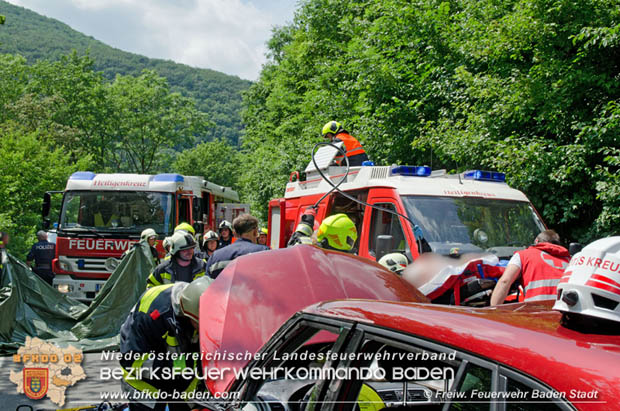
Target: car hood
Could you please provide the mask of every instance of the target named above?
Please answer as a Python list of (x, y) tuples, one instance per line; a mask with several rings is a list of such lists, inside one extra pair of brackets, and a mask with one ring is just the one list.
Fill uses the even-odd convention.
[(240, 370), (249, 363), (253, 356), (288, 318), (305, 307), (320, 301), (355, 298), (409, 302), (427, 302), (427, 298), (400, 277), (374, 262), (349, 254), (324, 250), (315, 246), (299, 245), (291, 248), (261, 252), (237, 258), (222, 272), (201, 297), (199, 330), (202, 359), (205, 371), (216, 368), (220, 374), (215, 378), (205, 378), (206, 385), (212, 394), (222, 394), (230, 388), (235, 379), (234, 370)]

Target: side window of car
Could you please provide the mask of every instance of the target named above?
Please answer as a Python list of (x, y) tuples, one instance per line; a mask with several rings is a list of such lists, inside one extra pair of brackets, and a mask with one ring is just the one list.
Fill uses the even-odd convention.
[(250, 365), (250, 369), (259, 370), (268, 374), (248, 382), (250, 395), (250, 404), (246, 409), (250, 410), (261, 409), (289, 409), (293, 411), (315, 409), (314, 401), (319, 401), (322, 391), (322, 386), (326, 389), (329, 384), (321, 384), (334, 378), (322, 369), (340, 365), (334, 363), (332, 355), (345, 345), (349, 335), (349, 329), (323, 324), (317, 324), (301, 321), (285, 332), (286, 338), (281, 340), (282, 344), (272, 347), (268, 351), (261, 353), (262, 360)]
[[(488, 399), (483, 396), (493, 391), (492, 380), (493, 377), (491, 369), (471, 363), (467, 363), (464, 368), (464, 373), (462, 377), (458, 379), (457, 383), (458, 387), (451, 398), (455, 401), (450, 405), (450, 410), (489, 410), (489, 404), (482, 402)], [(483, 399), (479, 399), (480, 395), (482, 395)]]
[(506, 410), (509, 411), (551, 410), (572, 409), (565, 400), (565, 395), (546, 387), (535, 381), (531, 380), (527, 377), (509, 370), (502, 370), (500, 376), (501, 384), (506, 386), (500, 389), (507, 393), (506, 400)]
[[(388, 252), (399, 252), (409, 254), (409, 246), (407, 242), (398, 216), (392, 213), (372, 208), (369, 242), (369, 250), (372, 256), (376, 256), (377, 250), (377, 236), (382, 235), (391, 235), (393, 238), (391, 248)], [(377, 206), (390, 210), (397, 211), (393, 203), (378, 203)]]

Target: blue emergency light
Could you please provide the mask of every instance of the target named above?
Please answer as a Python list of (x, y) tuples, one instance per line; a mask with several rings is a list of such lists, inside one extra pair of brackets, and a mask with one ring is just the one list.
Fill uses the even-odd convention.
[(464, 173), (464, 179), (470, 179), (480, 181), (503, 182), (505, 182), (505, 173), (489, 171), (477, 170), (469, 170)]
[(431, 168), (427, 166), (397, 166), (392, 168), (391, 173), (393, 175), (412, 176), (427, 177), (431, 175)]
[(92, 180), (95, 178), (96, 174), (92, 172), (86, 171), (82, 172), (74, 172), (70, 177), (70, 179), (75, 180)]
[(152, 181), (155, 182), (175, 182), (182, 183), (184, 182), (184, 178), (182, 175), (176, 174), (162, 173), (164, 174), (158, 174), (154, 176), (153, 175)]

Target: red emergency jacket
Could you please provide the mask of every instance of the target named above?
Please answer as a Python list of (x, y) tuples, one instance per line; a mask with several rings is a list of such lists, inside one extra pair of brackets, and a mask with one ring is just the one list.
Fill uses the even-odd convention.
[[(346, 155), (349, 160), (349, 166), (360, 166), (364, 160), (365, 161), (369, 159), (364, 149), (357, 139), (346, 132), (339, 132), (335, 137), (334, 142), (342, 141), (344, 144), (344, 148), (346, 152)], [(343, 160), (343, 155), (338, 155), (335, 159), (339, 165)]]
[(524, 301), (531, 301), (552, 300), (556, 299), (556, 288), (570, 260), (570, 255), (567, 249), (558, 245), (542, 242), (518, 252), (521, 260), (521, 276), (525, 295)]

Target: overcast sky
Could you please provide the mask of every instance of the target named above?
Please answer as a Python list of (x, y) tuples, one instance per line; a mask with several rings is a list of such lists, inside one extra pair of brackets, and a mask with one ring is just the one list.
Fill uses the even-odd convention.
[(155, 58), (168, 59), (195, 67), (208, 68), (255, 81), (265, 60), (266, 43), (271, 36), (271, 28), (275, 25), (283, 25), (292, 21), (297, 0), (6, 0), (10, 3), (24, 7), (67, 24), (74, 29), (119, 49)]

